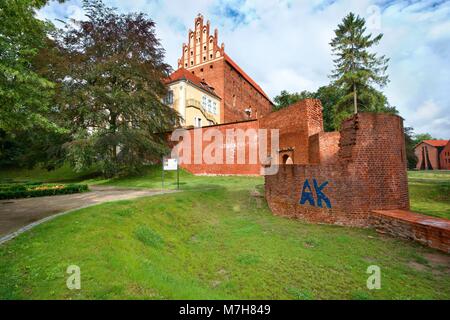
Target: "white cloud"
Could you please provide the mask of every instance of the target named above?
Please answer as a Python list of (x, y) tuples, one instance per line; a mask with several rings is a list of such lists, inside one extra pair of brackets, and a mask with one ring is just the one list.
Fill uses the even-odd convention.
[[(369, 32), (385, 34), (377, 51), (391, 58), (389, 72), (391, 81), (385, 91), (391, 103), (397, 107), (409, 126), (413, 126), (417, 132), (428, 132), (442, 138), (450, 138), (450, 97), (448, 93), (450, 86), (450, 23), (450, 2), (439, 2), (428, 0), (419, 1), (345, 0), (340, 1), (328, 0), (297, 1), (293, 0), (198, 0), (194, 1), (176, 0), (167, 1), (157, 0), (135, 0), (131, 1), (111, 0), (106, 2), (123, 12), (140, 11), (147, 13), (157, 24), (157, 32), (166, 51), (166, 59), (175, 69), (181, 52), (181, 44), (187, 41), (187, 30), (193, 27), (193, 20), (200, 11), (211, 23), (213, 28), (219, 27), (219, 41), (224, 42), (227, 53), (273, 97), (283, 89), (294, 91), (313, 90), (329, 82), (328, 76), (332, 68), (332, 58), (329, 44), (336, 26), (348, 12), (352, 11), (368, 19)], [(60, 4), (53, 2), (39, 12), (39, 16), (52, 19), (73, 16), (79, 18), (80, 0), (73, 0)]]

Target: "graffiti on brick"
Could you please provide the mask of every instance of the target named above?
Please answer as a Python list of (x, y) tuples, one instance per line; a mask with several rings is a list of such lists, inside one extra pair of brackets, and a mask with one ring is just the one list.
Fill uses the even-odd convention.
[(300, 202), (300, 205), (304, 205), (308, 202), (311, 206), (323, 208), (324, 203), (327, 208), (332, 208), (331, 203), (329, 199), (324, 192), (324, 188), (330, 183), (327, 181), (319, 185), (316, 179), (313, 179), (313, 185), (317, 199), (315, 199), (312, 189), (311, 185), (308, 179), (306, 179), (303, 186), (302, 191)]

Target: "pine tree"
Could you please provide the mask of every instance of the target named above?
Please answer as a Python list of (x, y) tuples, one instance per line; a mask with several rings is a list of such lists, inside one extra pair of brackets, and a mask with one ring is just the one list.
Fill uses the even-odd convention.
[(343, 89), (345, 93), (344, 97), (340, 100), (336, 107), (336, 121), (340, 121), (344, 117), (350, 114), (353, 106), (354, 114), (361, 110), (374, 112), (378, 111), (389, 112), (393, 109), (389, 107), (388, 102), (380, 98), (383, 94), (375, 89), (372, 85), (377, 85), (381, 88), (385, 86), (389, 81), (386, 72), (389, 59), (384, 56), (379, 56), (369, 51), (371, 47), (378, 44), (384, 35), (379, 33), (376, 37), (371, 34), (366, 34), (365, 19), (350, 13), (344, 18), (342, 22), (335, 31), (335, 37), (331, 42), (332, 50), (336, 58), (334, 61), (335, 68), (331, 76), (335, 81), (335, 85)]

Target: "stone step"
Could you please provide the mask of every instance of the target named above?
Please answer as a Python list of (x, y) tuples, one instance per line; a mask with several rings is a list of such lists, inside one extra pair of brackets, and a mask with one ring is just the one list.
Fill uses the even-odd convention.
[(417, 241), (432, 248), (438, 249), (447, 253), (450, 253), (450, 220), (446, 219), (432, 217), (410, 211), (396, 209), (394, 210), (373, 210), (370, 219), (371, 224), (378, 232), (406, 239)]

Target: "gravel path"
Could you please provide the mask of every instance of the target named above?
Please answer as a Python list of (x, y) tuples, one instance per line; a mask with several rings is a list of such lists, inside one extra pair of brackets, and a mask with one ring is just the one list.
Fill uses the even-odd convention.
[(72, 211), (110, 201), (124, 200), (175, 192), (169, 190), (131, 189), (114, 187), (94, 186), (90, 186), (90, 192), (76, 194), (23, 199), (3, 200), (0, 201), (0, 244), (7, 241), (39, 224), (49, 220), (59, 215), (68, 213)]

